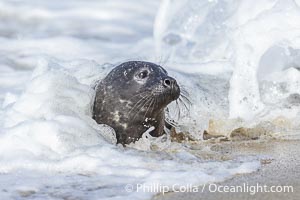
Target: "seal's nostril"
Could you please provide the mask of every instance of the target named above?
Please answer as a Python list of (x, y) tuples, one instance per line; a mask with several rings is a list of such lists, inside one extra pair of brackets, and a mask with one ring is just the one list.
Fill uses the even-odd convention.
[(171, 85), (171, 81), (169, 79), (165, 79), (164, 82), (165, 86), (170, 86)]

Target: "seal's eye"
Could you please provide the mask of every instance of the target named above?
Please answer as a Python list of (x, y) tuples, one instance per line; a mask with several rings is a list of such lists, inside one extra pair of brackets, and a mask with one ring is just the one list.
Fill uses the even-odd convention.
[(143, 71), (138, 74), (138, 77), (141, 79), (143, 79), (148, 77), (148, 71), (146, 70)]

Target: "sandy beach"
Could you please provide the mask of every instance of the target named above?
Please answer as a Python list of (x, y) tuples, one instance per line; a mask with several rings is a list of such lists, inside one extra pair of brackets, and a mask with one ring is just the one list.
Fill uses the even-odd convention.
[[(300, 199), (300, 156), (299, 158), (300, 151), (299, 147), (300, 143), (300, 140), (275, 140), (260, 141), (236, 142), (227, 142), (216, 144), (216, 152), (227, 157), (229, 153), (230, 156), (245, 155), (255, 155), (262, 156), (261, 162), (262, 166), (258, 171), (248, 174), (237, 175), (230, 179), (220, 183), (217, 183), (218, 186), (229, 186), (230, 188), (234, 186), (243, 186), (244, 184), (249, 186), (266, 185), (269, 190), (271, 186), (292, 186), (294, 192), (262, 192), (258, 190), (258, 192), (254, 194), (249, 192), (215, 192), (209, 191), (209, 185), (208, 183), (202, 193), (202, 186), (200, 186), (200, 190), (197, 192), (182, 193), (178, 192), (176, 193), (172, 192), (164, 194), (165, 195), (160, 194), (154, 197), (153, 200), (186, 199), (194, 200), (205, 199), (229, 199), (233, 200), (244, 199), (279, 199), (286, 199), (293, 200)], [(211, 190), (215, 190), (215, 184), (212, 184)]]

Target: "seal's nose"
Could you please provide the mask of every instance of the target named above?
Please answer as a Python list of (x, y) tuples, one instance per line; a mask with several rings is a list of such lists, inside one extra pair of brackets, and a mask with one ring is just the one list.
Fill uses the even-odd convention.
[(180, 95), (180, 89), (178, 85), (176, 80), (174, 78), (170, 77), (165, 77), (167, 78), (163, 79), (163, 86), (165, 87), (166, 91), (166, 92), (170, 92), (170, 96), (172, 100), (176, 100)]
[(174, 86), (175, 84), (176, 86), (176, 80), (170, 77), (168, 77), (164, 79), (163, 84), (164, 86), (170, 88)]

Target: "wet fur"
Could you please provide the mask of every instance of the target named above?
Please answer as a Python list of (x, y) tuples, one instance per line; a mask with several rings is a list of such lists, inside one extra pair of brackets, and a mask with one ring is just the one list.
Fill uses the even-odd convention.
[[(163, 135), (164, 133), (165, 119), (165, 107), (171, 102), (177, 99), (180, 95), (180, 89), (175, 80), (167, 75), (167, 71), (160, 66), (152, 63), (140, 61), (131, 61), (122, 64), (113, 69), (96, 87), (96, 95), (93, 110), (93, 118), (98, 122), (96, 123), (107, 124), (115, 129), (117, 137), (117, 142), (123, 144), (128, 144), (137, 141), (142, 135), (146, 131), (152, 126), (156, 128), (149, 133), (156, 137)], [(148, 71), (148, 78), (139, 78), (141, 73), (144, 73), (144, 71)], [(173, 83), (170, 86), (166, 87), (165, 80), (169, 80)]]

